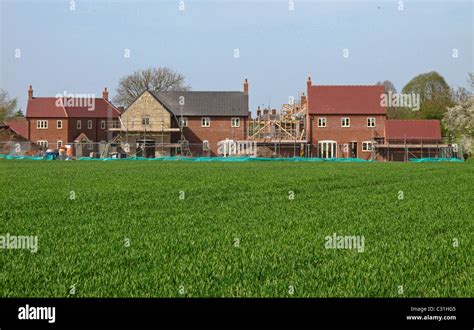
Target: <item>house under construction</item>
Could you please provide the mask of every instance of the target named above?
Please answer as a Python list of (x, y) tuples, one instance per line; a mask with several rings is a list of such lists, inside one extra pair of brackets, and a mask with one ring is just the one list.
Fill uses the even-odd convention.
[(293, 100), (287, 104), (283, 104), (281, 110), (267, 108), (263, 109), (257, 108), (256, 117), (251, 119), (248, 126), (249, 130), (248, 136), (249, 140), (257, 142), (259, 155), (264, 156), (269, 156), (278, 155), (281, 157), (303, 156), (307, 145), (305, 127), (307, 108), (306, 94), (302, 93), (299, 100)]

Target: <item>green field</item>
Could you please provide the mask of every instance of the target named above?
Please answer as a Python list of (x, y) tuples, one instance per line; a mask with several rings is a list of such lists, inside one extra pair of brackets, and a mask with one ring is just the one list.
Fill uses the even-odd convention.
[[(294, 163), (279, 162), (210, 163), (126, 161), (106, 162), (0, 160), (0, 234), (38, 236), (38, 250), (35, 254), (26, 249), (0, 249), (0, 297), (7, 297), (289, 297), (472, 297), (474, 293), (472, 261), (473, 249), (474, 162), (458, 163)], [(364, 251), (325, 248), (325, 237), (334, 234), (364, 236)]]

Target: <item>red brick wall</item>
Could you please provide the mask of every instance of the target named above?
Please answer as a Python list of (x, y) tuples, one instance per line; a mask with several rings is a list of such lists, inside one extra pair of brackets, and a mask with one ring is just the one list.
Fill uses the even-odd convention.
[(202, 144), (204, 140), (208, 140), (210, 145), (212, 157), (217, 155), (217, 142), (226, 139), (241, 140), (247, 140), (247, 125), (248, 117), (240, 117), (240, 127), (231, 127), (231, 117), (211, 117), (210, 127), (201, 127), (201, 116), (189, 117), (188, 115), (188, 127), (184, 128), (184, 134), (189, 143), (195, 143)]
[[(69, 118), (69, 139), (71, 143), (77, 138), (80, 133), (86, 134), (88, 138), (94, 142), (108, 141), (107, 129), (101, 129), (101, 120), (107, 121), (107, 119), (101, 118)], [(77, 121), (81, 120), (81, 129), (77, 129)], [(88, 122), (90, 119), (92, 122), (92, 129), (88, 129)]]
[[(84, 132), (93, 142), (108, 141), (108, 133), (107, 129), (102, 129), (100, 122), (107, 119), (95, 118), (29, 118), (29, 129), (30, 133), (29, 140), (35, 143), (40, 140), (46, 140), (53, 147), (55, 147), (58, 140), (62, 140), (64, 144), (74, 142), (74, 141), (80, 133)], [(48, 129), (37, 129), (37, 120), (48, 120)], [(58, 130), (56, 124), (57, 120), (62, 120), (63, 128)], [(82, 125), (81, 129), (77, 129), (77, 121), (82, 120)], [(88, 120), (92, 120), (92, 129), (88, 129), (87, 122)]]
[[(383, 137), (384, 133), (384, 128), (386, 117), (385, 115), (311, 115), (311, 132), (312, 156), (317, 156), (316, 152), (319, 140), (333, 140), (337, 142), (338, 148), (337, 157), (342, 158), (350, 157), (349, 152), (344, 152), (342, 147), (339, 146), (347, 143), (350, 150), (350, 141), (357, 141), (357, 158), (368, 159), (372, 156), (370, 152), (362, 152), (362, 141), (371, 141), (374, 135), (377, 137)], [(367, 127), (367, 117), (372, 117), (376, 118), (375, 128)], [(341, 118), (348, 117), (350, 118), (350, 127), (341, 127)], [(326, 117), (326, 127), (322, 128), (318, 127), (318, 117)]]
[[(52, 148), (55, 148), (58, 140), (62, 140), (64, 144), (68, 141), (68, 123), (67, 118), (28, 118), (29, 126), (29, 140), (34, 143), (41, 140), (46, 140)], [(48, 120), (48, 129), (37, 129), (37, 120)], [(57, 129), (57, 120), (62, 120), (62, 129)]]

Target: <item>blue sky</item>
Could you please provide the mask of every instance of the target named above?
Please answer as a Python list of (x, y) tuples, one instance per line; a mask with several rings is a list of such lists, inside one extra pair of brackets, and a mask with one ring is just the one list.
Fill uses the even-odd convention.
[[(193, 90), (242, 90), (243, 79), (248, 77), (250, 86), (250, 107), (252, 111), (263, 104), (278, 108), (291, 97), (306, 89), (306, 77), (311, 74), (314, 84), (372, 84), (379, 80), (391, 79), (399, 91), (414, 75), (434, 70), (442, 74), (450, 85), (465, 86), (468, 72), (473, 70), (473, 0), (435, 1), (403, 1), (404, 8), (400, 12), (398, 1), (294, 1), (294, 11), (289, 10), (289, 1), (236, 1), (184, 0), (185, 10), (179, 11), (179, 1), (131, 1), (117, 0), (75, 1), (75, 11), (70, 11), (70, 0), (0, 0), (1, 58), (0, 86), (18, 99), (20, 108), (25, 110), (28, 84), (33, 84), (35, 96), (53, 96), (66, 90), (71, 93), (94, 93), (99, 96), (104, 86), (108, 86), (112, 97), (120, 77), (136, 70), (153, 66), (167, 66), (182, 73)], [(130, 49), (130, 58), (124, 58), (124, 49)], [(349, 58), (343, 57), (343, 49), (349, 50)], [(240, 57), (234, 58), (234, 49), (239, 49)], [(453, 48), (458, 50), (458, 57), (453, 59)], [(15, 58), (17, 48), (21, 51), (21, 58)]]

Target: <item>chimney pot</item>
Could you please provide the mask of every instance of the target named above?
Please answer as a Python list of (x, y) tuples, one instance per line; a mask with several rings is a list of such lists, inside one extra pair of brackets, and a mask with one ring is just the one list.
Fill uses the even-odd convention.
[(109, 94), (107, 88), (108, 87), (104, 87), (103, 94), (103, 99), (107, 100), (108, 101)]
[(248, 95), (248, 89), (249, 87), (247, 77), (244, 82), (244, 94), (247, 95)]
[(28, 93), (28, 97), (29, 101), (31, 99), (33, 99), (33, 92), (32, 85), (29, 85)]

